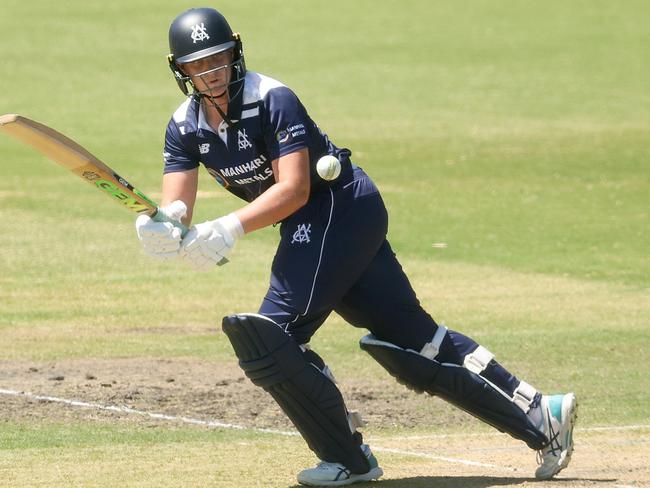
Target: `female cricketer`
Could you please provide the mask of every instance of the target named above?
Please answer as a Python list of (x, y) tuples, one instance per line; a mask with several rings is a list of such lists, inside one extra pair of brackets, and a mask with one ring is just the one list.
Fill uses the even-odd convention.
[[(299, 472), (298, 482), (314, 486), (337, 486), (380, 478), (383, 473), (368, 445), (363, 442), (358, 416), (348, 412), (328, 367), (309, 346), (309, 340), (333, 310), (353, 326), (369, 330), (359, 346), (407, 387), (439, 396), (526, 444), (540, 454), (536, 478), (548, 479), (568, 465), (573, 449), (572, 433), (577, 409), (575, 394), (544, 395), (503, 368), (490, 351), (462, 334), (437, 324), (421, 306), (386, 237), (388, 218), (380, 193), (366, 173), (352, 163), (350, 150), (336, 146), (314, 122), (294, 92), (277, 80), (246, 69), (241, 40), (218, 10), (198, 7), (181, 13), (169, 27), (169, 66), (185, 99), (172, 116), (166, 129), (162, 205), (157, 220), (141, 214), (136, 221), (137, 235), (146, 252), (159, 259), (179, 258), (197, 270), (209, 270), (226, 263), (237, 240), (260, 228), (280, 223), (280, 241), (272, 265), (269, 288), (257, 312), (224, 317), (222, 325), (248, 378), (270, 393), (320, 460), (316, 467)], [(202, 164), (218, 184), (247, 203), (233, 213), (192, 226), (184, 236), (178, 222), (190, 226), (197, 190), (198, 168)]]

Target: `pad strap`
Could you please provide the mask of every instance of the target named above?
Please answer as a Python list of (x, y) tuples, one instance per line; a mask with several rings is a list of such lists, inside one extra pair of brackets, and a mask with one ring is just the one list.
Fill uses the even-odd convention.
[(513, 398), (514, 403), (522, 409), (524, 413), (528, 413), (537, 393), (537, 390), (529, 384), (521, 380), (520, 383), (514, 393)]
[(439, 325), (431, 341), (425, 344), (423, 348), (421, 349), (420, 354), (428, 359), (432, 360), (438, 356), (441, 344), (445, 337), (447, 333), (447, 326)]
[(357, 429), (365, 427), (367, 424), (358, 411), (348, 411), (347, 416), (350, 429), (353, 434)]
[(494, 359), (494, 355), (488, 350), (482, 346), (478, 346), (473, 352), (465, 356), (464, 362), (463, 366), (470, 371), (476, 374), (480, 374), (487, 366), (492, 359)]

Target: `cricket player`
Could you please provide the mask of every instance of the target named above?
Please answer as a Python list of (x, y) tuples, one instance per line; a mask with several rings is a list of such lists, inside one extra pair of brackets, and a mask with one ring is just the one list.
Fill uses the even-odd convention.
[[(412, 389), (441, 397), (538, 451), (537, 479), (549, 479), (568, 465), (573, 449), (572, 433), (577, 409), (575, 394), (545, 395), (507, 371), (489, 350), (462, 334), (439, 324), (422, 308), (387, 239), (387, 213), (379, 191), (367, 174), (352, 163), (350, 150), (335, 145), (313, 121), (294, 91), (275, 79), (246, 69), (241, 40), (218, 10), (198, 7), (181, 13), (169, 27), (169, 66), (185, 99), (172, 116), (166, 130), (161, 212), (170, 220), (190, 225), (196, 197), (198, 168), (202, 164), (219, 185), (245, 202), (238, 211), (192, 226), (184, 237), (178, 226), (142, 215), (136, 221), (137, 235), (145, 251), (157, 259), (179, 259), (198, 270), (210, 271), (227, 262), (239, 238), (258, 229), (280, 223), (280, 241), (272, 265), (269, 288), (257, 312), (224, 317), (222, 325), (248, 378), (271, 394), (321, 462), (297, 474), (299, 483), (314, 486), (338, 486), (380, 478), (383, 473), (369, 446), (362, 441), (359, 416), (349, 413), (328, 366), (308, 345), (312, 336), (334, 310), (353, 326), (369, 330), (359, 345), (397, 379)], [(324, 156), (334, 156), (338, 174), (333, 180), (319, 177), (317, 162)]]

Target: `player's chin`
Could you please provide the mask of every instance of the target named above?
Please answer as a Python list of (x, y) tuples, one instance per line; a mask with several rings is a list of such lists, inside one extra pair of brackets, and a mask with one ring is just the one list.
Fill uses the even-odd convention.
[(210, 98), (217, 99), (221, 98), (227, 95), (227, 86), (219, 85), (219, 86), (207, 88), (206, 90), (201, 91), (201, 94), (205, 96)]

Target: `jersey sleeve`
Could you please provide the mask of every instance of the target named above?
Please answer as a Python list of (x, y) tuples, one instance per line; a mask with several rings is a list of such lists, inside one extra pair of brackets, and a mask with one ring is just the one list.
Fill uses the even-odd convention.
[(164, 149), (163, 155), (164, 161), (164, 173), (169, 173), (189, 170), (199, 167), (199, 158), (186, 148), (186, 145), (181, 137), (179, 130), (173, 119), (169, 123), (166, 130)]
[(304, 107), (298, 98), (289, 88), (282, 86), (270, 90), (265, 97), (266, 123), (264, 129), (264, 136), (267, 149), (272, 160), (293, 152), (308, 146), (308, 136), (307, 131), (309, 118)]

